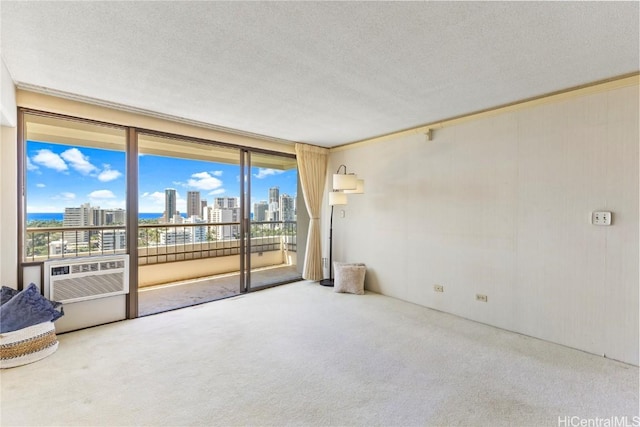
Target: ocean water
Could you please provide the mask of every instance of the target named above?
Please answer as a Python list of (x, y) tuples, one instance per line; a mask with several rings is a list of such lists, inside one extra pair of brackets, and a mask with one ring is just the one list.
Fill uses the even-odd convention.
[[(63, 213), (27, 213), (27, 222), (36, 221), (47, 221), (51, 220), (62, 221), (63, 219)], [(145, 219), (157, 219), (162, 216), (162, 213), (139, 213), (138, 217), (140, 220)]]

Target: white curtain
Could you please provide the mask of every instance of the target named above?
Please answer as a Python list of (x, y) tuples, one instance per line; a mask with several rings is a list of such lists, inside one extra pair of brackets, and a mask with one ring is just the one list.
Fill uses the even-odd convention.
[(298, 143), (295, 147), (299, 175), (305, 203), (310, 219), (303, 272), (303, 279), (318, 281), (323, 279), (322, 258), (320, 232), (320, 214), (325, 185), (329, 150), (324, 148)]

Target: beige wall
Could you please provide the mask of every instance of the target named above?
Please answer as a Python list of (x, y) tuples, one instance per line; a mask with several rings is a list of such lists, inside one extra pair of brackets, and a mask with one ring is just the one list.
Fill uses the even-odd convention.
[[(431, 142), (420, 132), (411, 132), (331, 151), (331, 170), (342, 163), (366, 181), (366, 194), (349, 197), (349, 204), (339, 208), (334, 218), (334, 260), (367, 263), (366, 287), (371, 290), (492, 325), (638, 365), (639, 237), (639, 130), (638, 84), (608, 86), (521, 107), (436, 128)], [(590, 213), (596, 210), (613, 211), (614, 223), (608, 227), (590, 225)], [(477, 293), (488, 295), (488, 303), (474, 301)], [(434, 284), (444, 285), (444, 293), (433, 292)], [(345, 219), (337, 213), (345, 210)]]
[[(139, 276), (138, 281), (139, 288), (150, 286), (223, 274), (230, 273), (237, 273), (240, 265), (240, 255), (230, 255), (232, 256), (217, 257), (214, 259), (207, 259), (189, 260), (171, 263), (140, 265), (138, 272)], [(270, 251), (264, 252), (262, 256), (252, 256), (251, 261), (252, 268), (259, 268), (273, 266), (283, 265), (283, 251)], [(292, 266), (296, 262), (295, 252), (290, 260)]]
[(46, 95), (22, 90), (18, 90), (16, 96), (18, 106), (28, 108), (50, 112), (126, 126), (131, 126), (151, 130), (239, 145), (244, 147), (259, 148), (289, 154), (295, 154), (294, 144), (290, 144), (265, 140), (247, 136), (237, 135), (216, 130), (150, 116), (123, 111), (115, 109)]
[(16, 128), (1, 126), (0, 131), (0, 285), (17, 288), (17, 217), (17, 165)]
[(14, 83), (7, 67), (2, 58), (0, 56), (0, 122), (2, 126), (12, 127), (16, 127), (16, 117), (17, 113), (16, 108), (16, 92)]

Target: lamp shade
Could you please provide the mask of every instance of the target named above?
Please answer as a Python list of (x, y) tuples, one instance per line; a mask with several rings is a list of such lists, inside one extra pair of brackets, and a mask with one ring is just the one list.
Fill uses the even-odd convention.
[(354, 174), (340, 174), (336, 173), (338, 174), (333, 174), (333, 190), (355, 190), (357, 186), (357, 176)]
[(329, 205), (333, 206), (336, 205), (343, 205), (347, 204), (347, 196), (345, 193), (341, 192), (334, 191), (329, 193)]
[(355, 189), (344, 190), (344, 193), (351, 194), (363, 194), (364, 192), (364, 180), (362, 179), (357, 179), (357, 185)]

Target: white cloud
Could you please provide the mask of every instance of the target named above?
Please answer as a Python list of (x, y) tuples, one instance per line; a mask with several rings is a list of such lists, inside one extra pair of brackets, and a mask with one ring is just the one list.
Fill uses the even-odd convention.
[(223, 188), (219, 188), (221, 189), (217, 189), (206, 194), (211, 195), (219, 195), (224, 193), (227, 191)]
[(110, 199), (106, 200), (101, 200), (100, 203), (101, 207), (107, 209), (111, 208), (113, 209), (118, 208), (125, 209), (126, 205), (126, 200), (119, 200)]
[(158, 203), (158, 202), (162, 202), (164, 205), (165, 197), (165, 193), (156, 191), (156, 192), (151, 193), (145, 192), (142, 196), (143, 198), (151, 200)]
[(52, 199), (59, 200), (70, 201), (75, 199), (76, 197), (77, 196), (73, 193), (69, 192), (62, 192), (57, 195), (53, 196)]
[(45, 188), (46, 186), (46, 185), (41, 183), (37, 183), (36, 186), (36, 187), (41, 188)]
[(284, 170), (279, 170), (267, 168), (259, 168), (258, 173), (253, 175), (255, 178), (260, 179), (273, 175), (277, 175), (281, 174), (285, 172)]
[(214, 176), (221, 176), (223, 175), (223, 171), (219, 170), (215, 171), (213, 171), (210, 173)]
[(81, 151), (76, 148), (72, 148), (63, 152), (60, 156), (69, 163), (72, 168), (81, 173), (85, 175), (98, 170), (98, 168), (89, 162), (89, 157), (84, 155)]
[(186, 184), (186, 186), (200, 190), (206, 191), (211, 190), (215, 190), (223, 186), (223, 184), (221, 180), (213, 176), (208, 172), (200, 172), (191, 175), (191, 177)]
[(90, 193), (88, 194), (89, 198), (94, 199), (112, 199), (116, 197), (114, 193), (110, 190), (97, 190)]
[[(152, 193), (146, 192), (141, 195), (139, 199), (139, 212), (155, 212), (162, 213), (165, 208), (165, 192), (156, 191)], [(176, 190), (176, 209), (182, 213), (186, 212), (186, 200), (181, 197), (180, 193)]]
[(63, 159), (57, 154), (47, 149), (42, 149), (37, 151), (36, 155), (33, 158), (33, 162), (48, 168), (53, 169), (59, 172), (65, 171), (68, 169), (67, 165)]
[(98, 174), (98, 180), (102, 182), (107, 182), (112, 181), (118, 178), (123, 174), (117, 170), (115, 170), (111, 169), (109, 164), (104, 164), (103, 167), (103, 171)]
[(152, 193), (146, 192), (141, 195), (139, 199), (139, 212), (157, 212), (162, 213), (164, 210), (165, 196), (164, 192), (157, 192)]
[(28, 156), (27, 159), (27, 164), (26, 164), (28, 172), (29, 171), (34, 171), (39, 169), (39, 167), (32, 163), (31, 159)]

